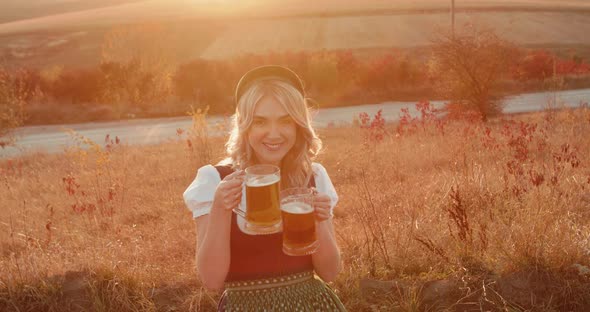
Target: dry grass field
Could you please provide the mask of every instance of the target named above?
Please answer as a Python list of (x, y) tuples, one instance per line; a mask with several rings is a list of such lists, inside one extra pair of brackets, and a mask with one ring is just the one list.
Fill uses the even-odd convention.
[[(20, 33), (0, 36), (0, 46), (4, 46), (4, 52), (0, 52), (0, 56), (7, 65), (16, 67), (20, 66), (45, 69), (57, 66), (73, 67), (77, 68), (91, 67), (100, 64), (105, 37), (117, 30), (123, 29), (127, 26), (114, 27), (98, 27), (84, 27), (72, 29), (61, 29), (21, 34)], [(174, 57), (173, 62), (184, 62), (199, 57), (204, 49), (224, 30), (225, 25), (213, 22), (206, 23), (191, 21), (192, 22), (178, 21), (179, 22), (142, 24), (143, 25), (156, 25), (166, 32), (165, 40), (161, 42)]]
[(71, 12), (94, 9), (141, 0), (36, 0), (32, 1), (22, 0), (4, 0), (2, 3), (2, 10), (0, 10), (0, 23), (5, 23), (15, 21)]
[[(341, 199), (334, 214), (338, 238), (343, 254), (344, 270), (333, 286), (350, 311), (434, 311), (446, 308), (456, 311), (474, 310), (531, 311), (588, 311), (590, 307), (590, 165), (586, 156), (590, 154), (590, 108), (552, 111), (492, 120), (485, 124), (470, 120), (446, 122), (429, 118), (406, 120), (398, 125), (376, 123), (368, 129), (355, 126), (320, 130), (326, 147), (318, 160), (328, 169)], [(195, 227), (180, 195), (193, 178), (198, 167), (222, 158), (222, 141), (197, 131), (183, 135), (180, 141), (154, 146), (119, 146), (112, 133), (107, 143), (93, 143), (77, 137), (80, 146), (89, 145), (89, 150), (72, 148), (59, 155), (38, 154), (0, 161), (0, 311), (213, 311), (218, 295), (202, 290), (194, 269)]]
[[(99, 25), (108, 26), (119, 24), (152, 21), (156, 19), (180, 19), (191, 18), (204, 19), (220, 17), (228, 18), (263, 17), (324, 14), (354, 13), (361, 11), (405, 12), (415, 10), (419, 11), (430, 10), (448, 10), (450, 1), (444, 0), (428, 0), (422, 1), (400, 0), (395, 1), (383, 0), (372, 0), (366, 1), (348, 0), (344, 1), (330, 0), (316, 1), (310, 4), (297, 0), (243, 0), (239, 1), (225, 0), (201, 0), (187, 1), (177, 0), (165, 1), (161, 0), (123, 1), (110, 0), (111, 4), (103, 3), (103, 7), (91, 8), (99, 5), (95, 2), (70, 1), (71, 12), (47, 15), (35, 18), (30, 18), (2, 24), (0, 28), (0, 34), (15, 33), (24, 33), (42, 30), (51, 30), (63, 28), (95, 26)], [(457, 9), (480, 9), (493, 8), (516, 9), (535, 9), (586, 10), (590, 8), (590, 4), (582, 0), (530, 0), (518, 1), (498, 0), (494, 1), (478, 0), (456, 0)], [(2, 5), (4, 14), (8, 16), (19, 13), (22, 15), (29, 11), (45, 9), (50, 12), (51, 7), (44, 1), (28, 2), (23, 0), (19, 6), (10, 1)], [(60, 2), (54, 3), (54, 7), (59, 6)], [(75, 12), (76, 5), (81, 6)]]
[[(443, 13), (363, 16), (318, 17), (271, 20), (248, 20), (232, 23), (202, 54), (203, 58), (224, 59), (244, 53), (264, 53), (268, 51), (285, 51), (333, 49), (354, 49), (378, 47), (411, 48), (430, 45), (433, 36), (436, 32), (449, 27), (449, 13)], [(571, 12), (467, 12), (456, 14), (456, 25), (471, 23), (494, 29), (502, 37), (523, 46), (563, 45), (590, 45), (586, 35), (590, 30), (590, 14)]]
[[(398, 1), (375, 0), (367, 1), (316, 1), (312, 4), (301, 5), (301, 1), (250, 0), (246, 1), (173, 1), (151, 0), (147, 1), (115, 1), (113, 5), (91, 9), (91, 4), (86, 4), (90, 9), (25, 19), (0, 24), (0, 58), (9, 65), (43, 67), (54, 65), (88, 66), (100, 63), (104, 35), (112, 29), (129, 24), (158, 23), (164, 26), (169, 36), (162, 44), (177, 54), (176, 62), (184, 62), (198, 57), (211, 58), (227, 58), (246, 53), (258, 53), (272, 51), (381, 48), (386, 47), (409, 48), (428, 44), (433, 31), (449, 27), (448, 1), (439, 0), (417, 1), (402, 0)], [(456, 5), (458, 9), (457, 23), (474, 22), (494, 28), (508, 39), (523, 45), (554, 45), (581, 48), (588, 45), (586, 35), (590, 29), (590, 4), (584, 1), (531, 0), (527, 1), (499, 1), (457, 0)], [(0, 7), (7, 6), (6, 11), (12, 12), (9, 2)]]

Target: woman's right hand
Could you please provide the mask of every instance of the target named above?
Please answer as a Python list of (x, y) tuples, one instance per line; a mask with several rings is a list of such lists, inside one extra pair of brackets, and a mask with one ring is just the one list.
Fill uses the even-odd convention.
[(213, 209), (218, 209), (224, 211), (230, 211), (238, 206), (240, 202), (242, 197), (242, 193), (243, 185), (245, 177), (245, 172), (242, 170), (237, 170), (231, 174), (227, 175), (217, 186), (214, 198)]

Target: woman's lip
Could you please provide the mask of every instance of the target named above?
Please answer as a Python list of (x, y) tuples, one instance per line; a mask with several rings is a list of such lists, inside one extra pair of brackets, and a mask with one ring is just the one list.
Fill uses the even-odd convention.
[(279, 151), (281, 148), (282, 143), (274, 144), (263, 143), (264, 146), (270, 151)]

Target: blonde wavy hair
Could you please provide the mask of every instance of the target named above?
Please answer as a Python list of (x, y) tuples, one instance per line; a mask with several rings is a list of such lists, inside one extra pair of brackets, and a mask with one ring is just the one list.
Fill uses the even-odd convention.
[(275, 98), (295, 122), (297, 127), (295, 144), (284, 157), (281, 163), (281, 188), (307, 186), (312, 174), (311, 162), (322, 148), (322, 143), (311, 125), (311, 119), (307, 101), (299, 91), (291, 84), (279, 79), (267, 78), (253, 83), (243, 94), (238, 101), (235, 112), (232, 118), (232, 127), (229, 138), (225, 145), (228, 157), (221, 163), (230, 164), (236, 169), (244, 169), (249, 166), (255, 164), (255, 158), (252, 149), (247, 140), (247, 134), (252, 122), (256, 105), (265, 96), (271, 96)]

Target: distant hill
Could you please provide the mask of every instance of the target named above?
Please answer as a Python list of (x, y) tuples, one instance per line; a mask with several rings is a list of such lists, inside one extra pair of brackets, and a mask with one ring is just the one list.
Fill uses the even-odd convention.
[(66, 13), (106, 7), (126, 3), (144, 1), (142, 0), (2, 0), (0, 4), (0, 24), (15, 21)]
[[(287, 51), (326, 49), (367, 49), (392, 47), (405, 48), (419, 47), (428, 44), (432, 31), (449, 26), (449, 0), (364, 0), (135, 0), (0, 0), (0, 19), (13, 21), (0, 24), (0, 61), (15, 66), (43, 67), (53, 65), (91, 66), (100, 62), (102, 41), (108, 32), (123, 25), (147, 23), (159, 23), (166, 28), (167, 39), (162, 46), (173, 51), (180, 63), (198, 57), (218, 59), (228, 58), (244, 53), (262, 53), (270, 51)], [(495, 28), (509, 39), (525, 45), (583, 47), (590, 47), (590, 0), (530, 0), (512, 1), (456, 0), (458, 24), (475, 21)]]
[[(423, 0), (419, 1), (405, 0), (251, 0), (55, 0), (1, 0), (0, 5), (0, 18), (6, 19), (10, 16), (37, 16), (33, 18), (11, 18), (12, 22), (0, 24), (0, 35), (5, 35), (43, 30), (48, 31), (59, 29), (81, 28), (91, 26), (108, 26), (153, 20), (203, 19), (218, 18), (262, 18), (296, 16), (331, 16), (335, 15), (414, 13), (437, 11), (449, 11), (450, 0)], [(473, 9), (552, 10), (590, 10), (590, 1), (584, 0), (523, 0), (519, 1), (499, 0), (494, 1), (476, 0), (456, 0), (457, 10)]]

